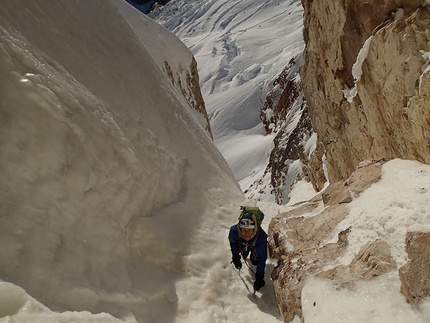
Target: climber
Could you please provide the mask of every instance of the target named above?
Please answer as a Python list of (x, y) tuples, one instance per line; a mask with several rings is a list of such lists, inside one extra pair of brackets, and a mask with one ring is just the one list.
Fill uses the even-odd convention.
[(241, 255), (244, 261), (246, 261), (249, 254), (251, 263), (256, 266), (255, 279), (253, 286), (255, 291), (260, 290), (265, 284), (264, 278), (266, 261), (267, 259), (267, 234), (261, 227), (261, 223), (265, 215), (260, 211), (258, 207), (242, 207), (242, 211), (238, 223), (230, 227), (228, 239), (229, 239), (232, 256), (232, 263), (234, 264), (235, 268), (240, 270), (242, 268)]

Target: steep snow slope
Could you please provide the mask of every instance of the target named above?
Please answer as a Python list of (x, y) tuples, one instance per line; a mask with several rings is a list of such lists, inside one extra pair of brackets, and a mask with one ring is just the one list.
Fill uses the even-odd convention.
[[(118, 9), (125, 10), (122, 1), (23, 1), (5, 2), (0, 9), (0, 67), (1, 71), (0, 144), (0, 276), (5, 280), (15, 283), (53, 309), (103, 311), (125, 319), (135, 317), (141, 321), (171, 321), (176, 314), (175, 283), (193, 273), (188, 256), (206, 233), (202, 228), (209, 227), (223, 236), (225, 228), (218, 222), (235, 220), (231, 206), (238, 206), (243, 197), (226, 163), (195, 117), (195, 113), (163, 73), (154, 57), (166, 57), (166, 53), (137, 36)], [(156, 24), (142, 16), (147, 32), (175, 46), (180, 43), (168, 32), (161, 32)], [(3, 315), (12, 315), (18, 310), (23, 316), (28, 309), (21, 307), (26, 302), (21, 290), (15, 289), (16, 302), (1, 308)], [(177, 56), (170, 56), (188, 67), (191, 62), (191, 54)], [(2, 300), (13, 289), (2, 283)], [(205, 271), (212, 263), (199, 263), (199, 271)]]

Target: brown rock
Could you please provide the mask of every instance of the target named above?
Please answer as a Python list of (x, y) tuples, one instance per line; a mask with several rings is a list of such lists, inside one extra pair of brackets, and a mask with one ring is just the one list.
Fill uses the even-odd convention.
[(409, 260), (406, 264), (399, 269), (399, 274), (401, 282), (400, 292), (405, 295), (408, 302), (418, 305), (424, 297), (430, 297), (430, 232), (422, 233), (424, 232), (408, 232), (405, 240), (407, 253)]
[(275, 294), (277, 301), (279, 310), (285, 322), (289, 322), (294, 319), (295, 315), (302, 317), (301, 293), (305, 278), (310, 274), (314, 273), (341, 255), (345, 250), (347, 243), (347, 235), (349, 232), (349, 228), (339, 234), (339, 238), (337, 243), (331, 243), (321, 247), (313, 248), (301, 249), (289, 252), (282, 256), (282, 260), (280, 260), (272, 273), (272, 277)]
[(314, 189), (318, 192), (322, 190), (327, 180), (323, 165), (323, 159), (325, 152), (324, 146), (321, 141), (318, 141), (316, 147), (314, 151), (309, 157), (309, 158), (304, 164), (303, 170), (306, 177), (308, 181), (312, 183)]
[[(288, 249), (284, 246), (290, 246), (297, 250), (303, 250), (318, 247), (322, 240), (324, 240), (337, 224), (345, 218), (348, 213), (347, 207), (343, 205), (334, 205), (326, 208), (317, 215), (304, 217), (292, 217), (290, 212), (280, 214), (274, 218), (269, 226), (269, 235), (274, 238), (269, 240), (269, 247), (272, 251), (276, 250), (282, 254), (288, 253)], [(300, 207), (300, 211), (309, 210), (313, 210), (316, 206), (314, 202)], [(279, 232), (285, 232), (286, 228), (286, 233), (281, 236)], [(289, 244), (285, 244), (286, 240)], [(279, 259), (282, 257), (276, 257)]]
[[(270, 154), (269, 163), (264, 173), (270, 175), (270, 184), (273, 188), (272, 193), (274, 194), (276, 203), (281, 204), (288, 202), (288, 197), (290, 186), (294, 181), (299, 180), (305, 176), (302, 172), (294, 173), (290, 172), (290, 165), (297, 160), (301, 160), (306, 163), (309, 156), (305, 156), (304, 138), (309, 138), (312, 133), (312, 128), (311, 123), (301, 88), (300, 79), (298, 76), (298, 67), (297, 58), (293, 58), (274, 81), (272, 90), (268, 93), (260, 116), (267, 134), (276, 134), (273, 142), (274, 146)], [(300, 116), (298, 122), (294, 121), (297, 116)], [(263, 183), (253, 183), (259, 186)]]
[(382, 167), (383, 161), (363, 161), (352, 174), (348, 180), (336, 182), (329, 185), (322, 193), (322, 198), (325, 206), (344, 203), (348, 203), (352, 201), (352, 197), (356, 198), (365, 190), (380, 179), (382, 175)]
[(332, 184), (331, 184), (326, 188), (322, 194), (323, 202), (324, 200), (324, 205), (333, 205), (343, 203), (348, 203), (352, 201), (351, 195), (347, 187), (347, 185), (346, 181), (339, 181)]
[[(321, 202), (314, 201), (301, 205), (292, 211), (280, 214), (273, 218), (269, 227), (269, 249), (271, 256), (278, 258), (278, 264), (272, 273), (272, 279), (279, 309), (286, 323), (291, 321), (295, 315), (302, 317), (301, 292), (305, 278), (310, 274), (315, 272), (343, 253), (347, 244), (347, 236), (349, 229), (339, 234), (338, 242), (325, 245), (320, 244), (338, 223), (344, 219), (348, 213), (347, 207), (343, 204), (330, 206), (312, 217), (308, 214), (316, 211)], [(299, 214), (307, 214), (307, 216), (296, 216)]]
[(328, 278), (334, 280), (336, 285), (345, 286), (349, 286), (353, 285), (353, 281), (357, 279), (364, 279), (368, 280), (376, 276), (382, 275), (392, 269), (392, 263), (390, 247), (384, 240), (378, 239), (365, 245), (364, 245), (348, 266), (340, 265), (329, 270), (318, 273), (316, 276), (323, 278)]
[(348, 180), (347, 183), (352, 193), (354, 198), (358, 197), (361, 193), (373, 184), (380, 180), (382, 175), (382, 166), (384, 162), (382, 161), (373, 162), (369, 161), (362, 161), (359, 165)]
[[(205, 122), (204, 126), (209, 136), (213, 141), (213, 137), (209, 120), (205, 106), (205, 103), (201, 93), (199, 82), (199, 76), (197, 68), (197, 63), (194, 57), (193, 57), (190, 65), (187, 69), (179, 65), (178, 72), (175, 73), (167, 61), (164, 62), (164, 66), (163, 70), (169, 78), (173, 86), (177, 88), (182, 94), (192, 108), (204, 116)], [(182, 82), (183, 75), (185, 75), (185, 82)]]
[[(346, 0), (320, 1), (302, 0), (305, 11), (304, 16), (304, 36), (306, 44), (304, 55), (304, 62), (300, 70), (303, 88), (313, 128), (322, 144), (313, 152), (319, 156), (325, 155), (327, 172), (331, 183), (348, 178), (361, 161), (398, 158), (413, 159), (430, 164), (430, 113), (428, 109), (430, 105), (430, 72), (423, 73), (422, 68), (425, 62), (420, 51), (430, 52), (430, 7), (420, 0), (400, 0), (362, 1)], [(359, 80), (355, 80), (351, 69), (365, 41), (372, 36), (367, 57), (362, 65), (363, 74)], [(343, 90), (356, 86), (358, 93), (349, 103), (345, 96)], [(403, 9), (405, 17), (395, 20), (394, 15), (398, 9)], [(321, 169), (314, 163), (309, 164), (307, 173), (312, 174), (314, 169)]]
[(288, 254), (288, 243), (285, 242), (289, 239), (289, 235), (284, 235), (280, 232), (284, 232), (284, 228), (287, 226), (287, 222), (289, 218), (297, 217), (297, 216), (312, 212), (319, 206), (319, 202), (310, 202), (308, 203), (304, 203), (287, 212), (281, 213), (273, 217), (269, 225), (268, 231), (269, 235), (269, 244), (268, 244), (270, 256), (279, 260), (281, 260), (283, 255)]

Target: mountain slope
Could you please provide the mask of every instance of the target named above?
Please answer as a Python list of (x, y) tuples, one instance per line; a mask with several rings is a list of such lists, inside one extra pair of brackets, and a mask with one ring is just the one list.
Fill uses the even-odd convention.
[[(300, 80), (295, 73), (302, 61), (301, 56), (304, 44), (302, 36), (302, 17), (303, 11), (300, 1), (206, 1), (179, 1), (173, 1), (151, 13), (150, 16), (178, 36), (190, 49), (197, 60), (201, 86), (212, 128), (215, 142), (225, 158), (247, 196), (260, 200), (275, 201), (271, 184), (271, 167), (267, 168), (275, 137), (284, 122), (291, 122), (289, 126), (294, 128), (296, 120), (291, 116), (298, 112), (289, 106), (284, 107), (284, 117), (291, 108), (290, 117), (282, 121), (280, 116), (278, 127), (269, 133), (262, 122), (262, 113), (275, 115), (269, 106), (263, 111), (269, 92), (279, 90), (276, 80), (290, 62), (295, 62), (290, 77)], [(284, 194), (287, 202), (289, 188)], [(302, 107), (300, 102), (295, 109)]]
[[(190, 271), (188, 256), (207, 226), (222, 234), (224, 229), (218, 226), (219, 219), (236, 219), (233, 209), (244, 199), (226, 163), (204, 128), (204, 120), (173, 84), (154, 57), (166, 59), (175, 73), (192, 65), (192, 55), (175, 37), (145, 17), (138, 16), (145, 29), (170, 44), (180, 56), (168, 55), (141, 37), (131, 28), (124, 15), (129, 7), (124, 1), (41, 1), (34, 2), (19, 1), (5, 4), (0, 8), (2, 95), (1, 105), (0, 180), (1, 184), (0, 233), (0, 274), (3, 279), (18, 285), (49, 307), (60, 311), (71, 310), (104, 311), (125, 319), (132, 317), (142, 321), (144, 317), (157, 317), (157, 321), (171, 321), (176, 314), (177, 302), (172, 302), (165, 295), (176, 295), (175, 282), (188, 276)], [(1, 293), (9, 292), (6, 286)]]

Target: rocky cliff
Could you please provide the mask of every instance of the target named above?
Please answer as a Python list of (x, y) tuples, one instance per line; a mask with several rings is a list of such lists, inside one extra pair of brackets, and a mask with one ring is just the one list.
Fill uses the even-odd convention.
[[(423, 0), (389, 0), (357, 2), (350, 0), (319, 1), (301, 0), (304, 7), (304, 36), (306, 44), (304, 55), (304, 63), (301, 67), (300, 74), (312, 124), (320, 142), (319, 151), (314, 151), (315, 155), (326, 156), (329, 181), (333, 182), (347, 178), (361, 161), (394, 158), (413, 159), (426, 163), (430, 163), (430, 144), (428, 139), (430, 132), (430, 69), (428, 68), (430, 47), (430, 6)], [(313, 184), (316, 188), (321, 187), (321, 179), (316, 179)]]
[[(304, 98), (298, 69), (303, 60), (301, 56), (292, 59), (277, 78), (274, 80), (272, 89), (267, 95), (261, 114), (261, 119), (264, 125), (267, 134), (275, 134), (273, 142), (273, 146), (266, 169), (264, 177), (270, 177), (270, 185), (277, 204), (284, 204), (288, 202), (288, 195), (291, 185), (298, 179), (302, 178), (306, 173), (305, 169), (309, 163), (309, 159), (310, 147), (306, 147), (307, 142), (313, 133), (306, 102)], [(253, 184), (261, 187), (265, 181), (263, 177), (260, 183)]]
[[(266, 132), (278, 131), (270, 163), (273, 185), (278, 204), (285, 198), (283, 187), (291, 160), (300, 160), (302, 172), (320, 194), (310, 201), (297, 205), (273, 219), (269, 228), (269, 247), (272, 257), (278, 258), (278, 265), (272, 273), (272, 277), (280, 311), (286, 323), (298, 315), (304, 323), (301, 299), (304, 280), (311, 275), (332, 280), (338, 288), (351, 288), (357, 279), (367, 280), (397, 269), (401, 282), (400, 291), (408, 302), (418, 305), (429, 293), (428, 244), (429, 232), (408, 232), (404, 239), (409, 261), (398, 269), (393, 262), (389, 244), (380, 238), (363, 245), (349, 265), (334, 266), (334, 260), (342, 256), (347, 248), (350, 228), (338, 233), (337, 243), (327, 243), (327, 237), (332, 234), (335, 226), (349, 216), (348, 204), (379, 179), (384, 161), (396, 158), (416, 160), (430, 164), (430, 28), (430, 8), (428, 1), (406, 0), (357, 1), (347, 0), (320, 1), (302, 0), (304, 11), (304, 35), (306, 46), (296, 86), (282, 86), (292, 98), (297, 98), (296, 91), (302, 89), (304, 94), (301, 120), (310, 119), (287, 136), (276, 123), (266, 117)], [(273, 115), (280, 120), (285, 120), (286, 111), (293, 111), (294, 100), (285, 100), (286, 92), (268, 97), (265, 108), (272, 105)], [(313, 134), (313, 130), (318, 137), (310, 155), (306, 154), (300, 139)], [(378, 162), (363, 162), (370, 159)]]

